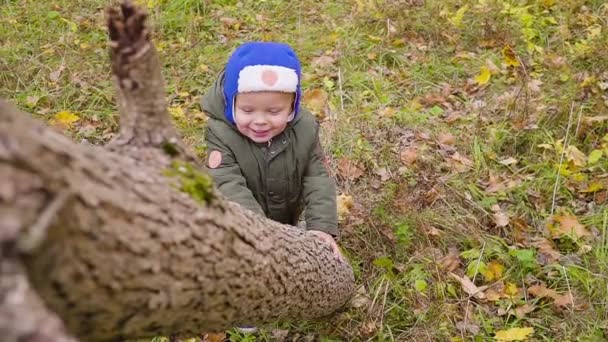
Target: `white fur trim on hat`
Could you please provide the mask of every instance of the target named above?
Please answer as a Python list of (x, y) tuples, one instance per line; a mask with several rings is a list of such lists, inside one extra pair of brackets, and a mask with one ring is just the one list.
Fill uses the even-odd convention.
[(238, 81), (238, 92), (241, 93), (245, 92), (268, 91), (291, 92), (297, 92), (298, 78), (296, 71), (287, 67), (272, 65), (251, 65), (245, 67), (240, 71)]

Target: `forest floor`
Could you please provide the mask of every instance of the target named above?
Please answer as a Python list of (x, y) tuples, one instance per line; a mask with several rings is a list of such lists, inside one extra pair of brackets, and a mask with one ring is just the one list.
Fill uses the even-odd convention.
[[(205, 158), (204, 131), (206, 118), (198, 103), (236, 45), (246, 40), (276, 40), (291, 43), (304, 64), (304, 103), (322, 120), (322, 138), (340, 187), (341, 245), (353, 265), (360, 288), (353, 307), (326, 322), (279, 323), (264, 330), (259, 337), (245, 337), (229, 331), (234, 340), (411, 341), (608, 341), (608, 48), (608, 5), (601, 0), (426, 0), (253, 1), (215, 0), (140, 0), (149, 9), (154, 40), (162, 60), (170, 110), (187, 143)], [(111, 2), (98, 0), (2, 0), (0, 7), (0, 95), (76, 140), (101, 145), (117, 132), (118, 119), (109, 64), (104, 9)]]

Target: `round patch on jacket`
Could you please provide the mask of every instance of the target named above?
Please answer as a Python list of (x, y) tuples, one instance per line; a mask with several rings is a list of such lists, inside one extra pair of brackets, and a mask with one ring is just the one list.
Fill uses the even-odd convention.
[(222, 160), (222, 154), (220, 151), (214, 150), (209, 154), (208, 160), (208, 164), (209, 168), (215, 169), (216, 168), (221, 164)]

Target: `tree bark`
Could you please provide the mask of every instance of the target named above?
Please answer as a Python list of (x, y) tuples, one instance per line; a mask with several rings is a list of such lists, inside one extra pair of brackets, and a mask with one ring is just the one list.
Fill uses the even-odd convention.
[[(240, 324), (262, 324), (280, 320), (298, 320), (322, 317), (333, 313), (347, 302), (355, 289), (351, 266), (335, 259), (329, 247), (312, 234), (266, 219), (223, 199), (181, 141), (167, 114), (160, 65), (144, 24), (145, 14), (126, 2), (121, 11), (109, 11), (110, 46), (121, 120), (120, 134), (107, 148), (77, 145), (0, 100), (0, 254), (0, 332), (5, 328), (16, 339), (43, 333), (51, 337), (42, 340), (66, 341), (70, 339), (37, 297), (62, 319), (68, 331), (80, 339), (101, 341), (175, 334), (192, 335), (205, 331), (218, 331)], [(45, 330), (32, 322), (47, 322)], [(17, 319), (19, 312), (28, 312), (28, 316)]]

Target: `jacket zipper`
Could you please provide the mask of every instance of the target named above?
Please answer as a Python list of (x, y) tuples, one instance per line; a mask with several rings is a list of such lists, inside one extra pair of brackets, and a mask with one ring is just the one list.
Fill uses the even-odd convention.
[(267, 148), (265, 152), (265, 163), (264, 168), (265, 166), (264, 177), (264, 185), (266, 207), (268, 211), (268, 214), (270, 214), (269, 197), (268, 184), (267, 179), (269, 170), (270, 150), (272, 142), (272, 138), (270, 139), (269, 139)]

